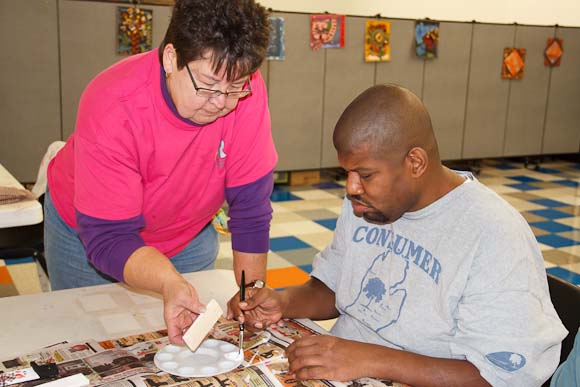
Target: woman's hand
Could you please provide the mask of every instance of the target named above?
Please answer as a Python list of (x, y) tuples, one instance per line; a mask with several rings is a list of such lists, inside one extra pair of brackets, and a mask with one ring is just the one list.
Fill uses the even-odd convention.
[(183, 344), (183, 335), (199, 315), (205, 311), (205, 306), (200, 303), (196, 290), (191, 284), (182, 277), (177, 279), (163, 284), (162, 294), (164, 302), (164, 317), (168, 332), (168, 336), (171, 343), (178, 344)]

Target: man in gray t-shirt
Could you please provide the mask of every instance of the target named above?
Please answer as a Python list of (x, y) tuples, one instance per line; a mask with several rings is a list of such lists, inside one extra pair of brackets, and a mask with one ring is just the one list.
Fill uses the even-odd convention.
[(336, 336), (309, 337), (298, 340), (287, 349), (291, 370), (301, 379), (351, 380), (365, 376), (396, 380), (413, 385), (438, 386), (540, 386), (558, 366), (560, 344), (566, 333), (550, 301), (542, 256), (534, 236), (523, 217), (505, 201), (468, 174), (451, 171), (441, 164), (428, 112), (418, 98), (407, 90), (394, 86), (375, 86), (365, 91), (349, 105), (337, 123), (333, 137), (340, 163), (348, 174), (345, 198), (332, 243), (314, 258), (312, 277), (306, 284), (279, 292), (268, 289), (255, 292), (243, 307), (245, 323), (259, 328), (283, 317), (322, 319), (339, 317), (331, 332)]

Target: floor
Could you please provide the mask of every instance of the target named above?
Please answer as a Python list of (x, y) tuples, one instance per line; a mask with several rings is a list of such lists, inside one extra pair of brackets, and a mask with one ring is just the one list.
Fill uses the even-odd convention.
[[(553, 161), (542, 163), (540, 168), (525, 167), (522, 161), (504, 160), (483, 160), (475, 169), (479, 170), (478, 179), (496, 192), (522, 213), (536, 236), (544, 256), (547, 271), (580, 287), (580, 163), (567, 161)], [(313, 257), (331, 241), (344, 194), (344, 180), (300, 187), (276, 186), (271, 198), (274, 211), (271, 229), (271, 250), (269, 255), (267, 284), (271, 287), (281, 288), (306, 281), (310, 272)], [(13, 261), (6, 267), (0, 258), (0, 296), (35, 293), (49, 290), (48, 282), (43, 270), (29, 259)], [(232, 269), (232, 252), (228, 235), (220, 235), (220, 250), (216, 264), (217, 268)]]
[[(580, 285), (580, 164), (566, 161), (543, 162), (539, 168), (524, 168), (524, 162), (500, 160), (485, 160), (478, 165), (478, 179), (499, 194), (520, 212), (529, 223), (538, 241), (544, 256), (547, 271), (576, 285)], [(310, 273), (313, 256), (330, 243), (344, 194), (344, 181), (297, 187), (276, 186), (271, 198), (274, 211), (271, 229), (271, 251), (269, 255), (267, 282), (270, 287), (280, 288), (304, 282)], [(228, 236), (222, 236), (217, 268), (232, 268), (232, 252)]]
[(49, 290), (49, 284), (46, 275), (37, 263), (31, 256), (26, 258), (6, 260), (0, 259), (0, 297), (6, 297), (18, 295), (33, 294)]

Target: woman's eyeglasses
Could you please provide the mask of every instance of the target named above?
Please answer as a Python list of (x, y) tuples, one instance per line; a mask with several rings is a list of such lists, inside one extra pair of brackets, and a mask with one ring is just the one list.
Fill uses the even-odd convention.
[(202, 97), (210, 99), (211, 98), (216, 98), (222, 95), (229, 99), (238, 99), (248, 96), (252, 91), (251, 86), (250, 79), (247, 80), (242, 87), (242, 90), (236, 91), (231, 91), (223, 92), (219, 90), (216, 90), (198, 87), (195, 81), (190, 69), (186, 63), (186, 68), (194, 87), (196, 91), (196, 95)]

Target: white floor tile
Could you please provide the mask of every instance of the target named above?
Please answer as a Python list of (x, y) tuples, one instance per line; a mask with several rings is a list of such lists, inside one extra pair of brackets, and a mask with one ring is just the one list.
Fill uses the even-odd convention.
[(569, 218), (565, 218), (557, 219), (553, 220), (558, 223), (562, 224), (579, 229), (580, 229), (580, 217), (571, 217)]
[(511, 205), (516, 209), (521, 212), (524, 211), (529, 211), (534, 210), (543, 209), (546, 207), (541, 205), (537, 204), (521, 199), (516, 198), (514, 197), (504, 196), (503, 198)]
[(217, 258), (220, 259), (233, 259), (233, 252), (230, 241), (226, 241), (228, 242), (223, 242), (219, 243), (219, 249)]
[(318, 250), (322, 250), (328, 246), (332, 241), (334, 235), (333, 231), (328, 230), (328, 231), (320, 233), (310, 234), (305, 234), (300, 236), (300, 239), (307, 243)]
[(296, 235), (301, 235), (319, 233), (324, 232), (328, 229), (312, 221), (308, 220), (307, 221), (303, 221), (280, 223), (272, 224), (270, 230), (270, 237), (278, 237)]
[(280, 256), (274, 252), (270, 251), (268, 254), (268, 263), (267, 268), (270, 269), (274, 269), (285, 268), (294, 266), (293, 264)]
[(319, 189), (315, 189), (317, 190), (312, 190), (298, 191), (292, 192), (292, 194), (306, 200), (318, 200), (331, 199), (335, 199), (338, 197), (337, 196), (324, 191)]
[(518, 189), (504, 185), (499, 185), (493, 184), (495, 185), (487, 185), (488, 187), (494, 191), (499, 194), (503, 194), (510, 193), (521, 192)]
[(549, 246), (538, 242), (538, 246), (539, 245), (541, 251), (551, 250), (554, 249), (552, 246)]

